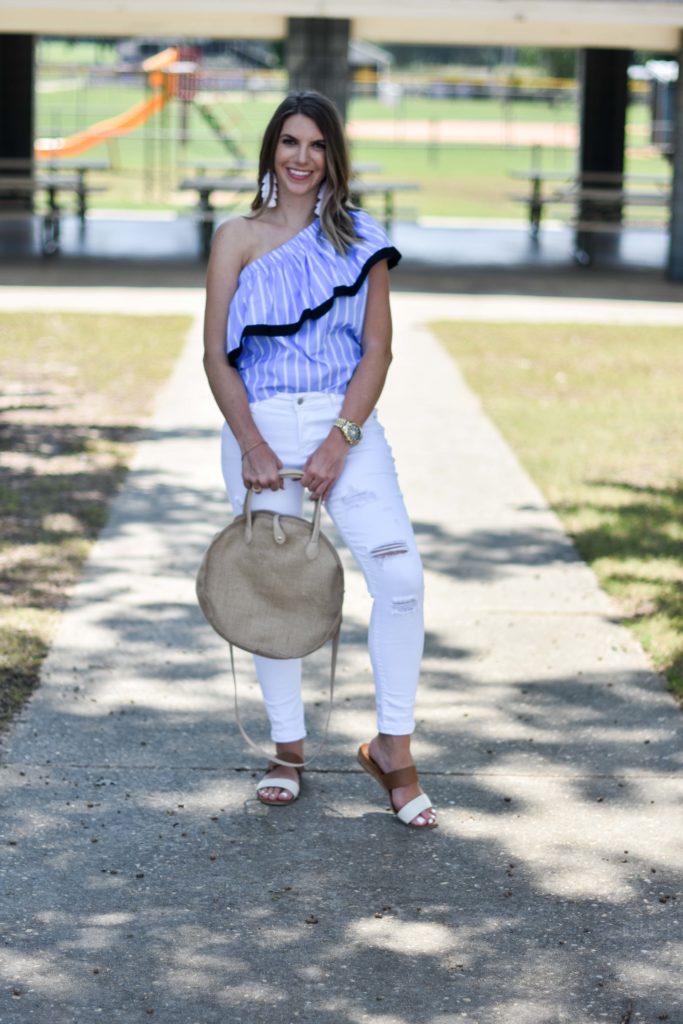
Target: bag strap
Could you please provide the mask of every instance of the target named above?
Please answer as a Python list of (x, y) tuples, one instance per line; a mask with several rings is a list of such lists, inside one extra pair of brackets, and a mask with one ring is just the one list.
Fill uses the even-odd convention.
[[(320, 754), (326, 742), (327, 738), (333, 703), (337, 658), (341, 626), (341, 621), (331, 639), (331, 659), (329, 699), (327, 712), (322, 739), (310, 757), (296, 766), (302, 768), (311, 764), (314, 759)], [(292, 768), (291, 762), (285, 761), (266, 751), (252, 740), (247, 733), (242, 723), (238, 703), (238, 695), (233, 645), (229, 643), (231, 668), (234, 686), (234, 694), (236, 721), (243, 738), (251, 749), (268, 759), (270, 762)]]

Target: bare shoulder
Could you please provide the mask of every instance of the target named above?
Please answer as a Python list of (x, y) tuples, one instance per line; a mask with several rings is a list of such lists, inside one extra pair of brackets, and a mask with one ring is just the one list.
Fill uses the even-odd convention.
[(212, 246), (212, 260), (223, 264), (227, 262), (241, 268), (248, 259), (252, 235), (249, 218), (238, 216), (225, 221), (219, 226), (214, 235)]

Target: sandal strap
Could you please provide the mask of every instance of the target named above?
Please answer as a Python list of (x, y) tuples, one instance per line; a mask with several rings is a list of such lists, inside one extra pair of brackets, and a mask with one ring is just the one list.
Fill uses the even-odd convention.
[(278, 788), (286, 790), (291, 793), (294, 798), (298, 796), (300, 791), (300, 787), (299, 783), (288, 778), (273, 776), (266, 776), (257, 784), (256, 791), (258, 792), (267, 788)]
[(396, 812), (397, 816), (404, 824), (408, 824), (423, 811), (432, 806), (429, 797), (423, 793), (409, 802)]
[(382, 782), (388, 790), (411, 785), (417, 783), (418, 779), (417, 771), (415, 765), (407, 766), (406, 767), (385, 773), (382, 773)]

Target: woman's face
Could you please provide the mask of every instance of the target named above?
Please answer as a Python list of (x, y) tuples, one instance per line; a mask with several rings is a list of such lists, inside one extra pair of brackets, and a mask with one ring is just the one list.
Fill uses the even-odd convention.
[(315, 197), (326, 173), (326, 162), (325, 141), (319, 128), (313, 120), (302, 114), (293, 114), (284, 121), (276, 149), (274, 164), (280, 190), (287, 192), (295, 196), (311, 195)]

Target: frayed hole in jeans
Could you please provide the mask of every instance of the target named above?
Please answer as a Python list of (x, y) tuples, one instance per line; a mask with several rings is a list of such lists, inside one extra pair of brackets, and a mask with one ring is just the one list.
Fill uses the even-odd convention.
[(401, 541), (397, 541), (378, 546), (370, 551), (371, 557), (381, 559), (387, 557), (404, 554), (408, 554), (408, 548), (405, 542)]

